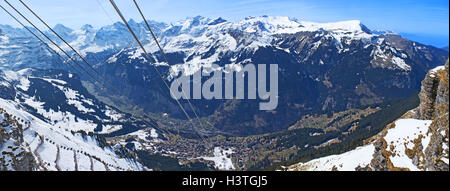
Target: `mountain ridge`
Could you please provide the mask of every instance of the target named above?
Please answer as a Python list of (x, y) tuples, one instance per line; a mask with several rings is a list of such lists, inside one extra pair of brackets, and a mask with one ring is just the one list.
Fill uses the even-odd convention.
[[(447, 51), (411, 41), (391, 32), (373, 32), (358, 21), (349, 21), (334, 23), (315, 23), (286, 18), (288, 17), (252, 17), (236, 22), (200, 17), (195, 17), (169, 25), (155, 22), (151, 23), (171, 64), (166, 63), (142, 22), (129, 22), (150, 54), (150, 61), (137, 46), (123, 23), (116, 23), (96, 30), (87, 25), (82, 29), (70, 30), (63, 26), (55, 26), (70, 42), (106, 79), (123, 92), (126, 99), (106, 93), (73, 71), (41, 44), (20, 30), (0, 25), (0, 90), (3, 104), (26, 109), (27, 115), (32, 115), (50, 126), (68, 126), (71, 134), (87, 134), (90, 139), (98, 138), (99, 147), (107, 141), (116, 155), (113, 160), (142, 159), (153, 169), (152, 159), (164, 160), (169, 156), (168, 164), (199, 165), (190, 159), (214, 159), (210, 166), (223, 167), (217, 157), (227, 160), (232, 156), (235, 169), (246, 169), (261, 168), (298, 158), (305, 157), (302, 152), (311, 152), (316, 148), (323, 149), (316, 156), (337, 148), (341, 151), (356, 144), (366, 132), (373, 136), (372, 128), (366, 127), (356, 129), (352, 126), (368, 117), (367, 123), (392, 121), (387, 114), (402, 114), (404, 109), (418, 103), (408, 99), (421, 88), (421, 83), (429, 70), (443, 63), (448, 57)], [(154, 69), (153, 64), (161, 71), (165, 79), (170, 82), (179, 75), (191, 75), (202, 68), (209, 69), (215, 63), (221, 71), (231, 65), (236, 70), (248, 64), (272, 64), (279, 64), (279, 104), (276, 110), (268, 112), (258, 110), (258, 100), (192, 100), (193, 108), (200, 117), (194, 124), (208, 124), (197, 134), (194, 126), (187, 121)], [(317, 124), (304, 128), (296, 126), (307, 118), (321, 121), (325, 118), (329, 123)], [(401, 108), (388, 108), (396, 100), (405, 101)], [(189, 115), (195, 116), (185, 100), (181, 100)], [(211, 145), (199, 144), (199, 136), (204, 136)], [(53, 168), (57, 169), (52, 155), (46, 160), (51, 162)], [(387, 117), (381, 121), (371, 120), (376, 116)], [(227, 151), (226, 156), (213, 151)], [(133, 170), (140, 166), (131, 164)], [(265, 147), (271, 152), (260, 151)], [(243, 145), (254, 145), (243, 149)], [(52, 39), (56, 37), (47, 32)], [(303, 140), (311, 140), (307, 144)]]

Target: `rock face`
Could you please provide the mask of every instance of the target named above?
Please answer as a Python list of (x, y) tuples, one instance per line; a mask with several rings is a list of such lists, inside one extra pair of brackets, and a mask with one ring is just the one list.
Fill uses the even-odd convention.
[[(447, 61), (445, 65), (429, 71), (422, 83), (421, 90), (419, 94), (420, 104), (414, 111), (410, 112), (409, 117), (413, 117), (422, 120), (431, 120), (432, 122), (428, 128), (428, 132), (424, 135), (425, 137), (420, 136), (416, 139), (409, 141), (414, 146), (411, 149), (405, 148), (405, 152), (412, 161), (413, 164), (422, 170), (431, 171), (449, 171), (449, 161), (448, 163), (449, 153), (448, 147), (449, 143), (449, 62)], [(409, 170), (411, 169), (397, 168), (390, 163), (387, 145), (388, 143), (382, 141), (384, 138), (378, 138), (374, 145), (375, 147), (374, 159), (372, 160), (371, 165), (374, 170)], [(426, 139), (429, 138), (429, 142), (425, 142)]]
[(36, 169), (37, 165), (32, 154), (24, 148), (21, 144), (23, 141), (23, 129), (21, 124), (2, 109), (0, 107), (0, 153), (1, 151), (0, 160), (0, 171), (12, 171), (10, 170), (19, 171), (31, 171)]
[(437, 90), (439, 85), (439, 79), (435, 77), (435, 75), (430, 73), (432, 72), (431, 70), (422, 82), (421, 91), (419, 94), (420, 102), (420, 104), (418, 108), (418, 112), (417, 117), (420, 119), (431, 119), (434, 113)]
[[(429, 141), (427, 145), (423, 145), (424, 142), (422, 137), (411, 141), (414, 145), (413, 149), (406, 149), (405, 151), (409, 158), (411, 158), (414, 165), (418, 166), (421, 170), (432, 171), (449, 171), (449, 166), (448, 162), (449, 154), (448, 148), (449, 142), (449, 62), (447, 61), (446, 65), (442, 67), (438, 67), (428, 72), (428, 73), (422, 83), (420, 94), (419, 92), (420, 103), (419, 107), (415, 109), (412, 116), (416, 115), (415, 118), (423, 120), (432, 120), (431, 124), (428, 128), (427, 136), (429, 136)], [(374, 152), (374, 158), (371, 164), (374, 170), (401, 170), (393, 166), (389, 165), (389, 160), (384, 160), (386, 159), (386, 153), (380, 152)], [(380, 139), (374, 144), (377, 150), (382, 150), (382, 147), (386, 147), (386, 143), (383, 144)], [(385, 166), (390, 166), (389, 169)], [(377, 160), (381, 158), (383, 160)]]
[(421, 90), (420, 95), (419, 93), (420, 103), (418, 109), (417, 118), (422, 119), (429, 120), (437, 118), (443, 115), (448, 112), (448, 105), (449, 99), (448, 95), (449, 90), (448, 73), (448, 60), (444, 67), (439, 67), (429, 71), (422, 83)]
[[(448, 171), (449, 169), (448, 158), (449, 160), (449, 102), (449, 62), (447, 62), (444, 70), (437, 71), (435, 77), (439, 81), (438, 85), (436, 89), (436, 95), (434, 103), (433, 112), (431, 116), (433, 122), (430, 127), (428, 133), (431, 133), (431, 137), (430, 142), (428, 146), (425, 151), (425, 166), (426, 170), (430, 170), (434, 171), (441, 170)], [(447, 163), (444, 162), (445, 159)]]
[[(389, 170), (387, 159), (387, 158), (383, 153), (384, 148), (385, 149), (386, 145), (385, 141), (379, 140), (374, 143), (375, 151), (375, 152), (373, 155), (374, 158), (372, 160), (369, 168), (378, 171), (385, 171)], [(354, 169), (358, 171), (361, 169)]]

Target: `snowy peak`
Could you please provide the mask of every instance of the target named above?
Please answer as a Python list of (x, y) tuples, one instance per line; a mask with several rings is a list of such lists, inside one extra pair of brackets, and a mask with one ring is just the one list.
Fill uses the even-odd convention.
[(73, 30), (61, 24), (58, 24), (54, 26), (53, 29), (54, 30), (59, 33), (65, 33), (67, 34), (72, 32)]
[[(369, 30), (357, 20), (332, 23), (319, 23), (300, 21), (288, 17), (274, 16), (249, 17), (241, 21), (235, 22), (229, 22), (221, 18), (213, 19), (197, 16), (177, 22), (172, 25), (150, 21), (150, 24), (154, 27), (154, 31), (158, 34), (164, 30), (163, 37), (168, 36), (177, 36), (185, 34), (189, 34), (195, 36), (200, 36), (208, 32), (225, 32), (231, 30), (236, 30), (251, 33), (255, 33), (268, 35), (279, 34), (292, 34), (297, 32), (326, 30), (341, 35), (337, 37), (346, 36), (352, 37), (371, 34)], [(61, 24), (57, 24), (53, 29), (57, 32), (73, 45), (83, 49), (87, 48), (94, 43), (101, 46), (105, 49), (109, 45), (122, 48), (129, 44), (128, 40), (130, 35), (125, 25), (121, 22), (117, 22), (112, 25), (102, 27), (98, 30), (87, 24), (83, 26), (78, 30), (73, 30)], [(128, 22), (140, 38), (145, 39), (148, 35), (143, 22), (138, 23), (131, 18)], [(9, 35), (16, 29), (6, 26), (1, 27), (8, 30), (1, 30)], [(118, 37), (125, 36), (126, 41)]]
[(333, 31), (352, 32), (366, 32), (366, 27), (358, 20), (351, 20), (349, 21), (345, 21), (329, 23), (321, 23), (307, 22), (305, 21), (301, 22), (304, 27), (309, 29), (316, 30), (319, 28), (326, 30)]
[(180, 24), (187, 27), (192, 27), (201, 25), (205, 25), (208, 24), (208, 23), (211, 19), (200, 16), (194, 16), (196, 17), (188, 18), (185, 20), (178, 23)]
[(304, 21), (300, 21), (288, 17), (278, 16), (264, 16), (260, 17), (249, 17), (244, 20), (237, 23), (241, 28), (245, 28), (253, 26), (259, 26), (264, 29), (271, 33), (283, 34), (284, 33), (293, 33), (309, 31), (308, 32), (323, 30), (332, 32), (337, 33), (341, 33), (345, 34), (352, 33), (363, 34), (361, 33), (370, 34), (370, 30), (358, 20), (343, 21), (339, 22), (324, 23), (320, 23)]
[(371, 30), (371, 33), (381, 35), (397, 35), (399, 34), (395, 32), (390, 30)]
[(295, 33), (301, 26), (301, 24), (295, 21), (290, 19), (287, 17), (279, 17), (263, 16), (261, 17), (251, 17), (247, 18), (244, 20), (237, 23), (236, 23), (239, 27), (240, 28), (247, 32), (255, 32), (259, 30), (263, 31), (267, 31), (269, 33)]
[(208, 25), (216, 25), (221, 23), (228, 22), (226, 20), (220, 17), (218, 18), (213, 20), (208, 23)]
[(299, 32), (324, 30), (337, 33), (346, 33), (371, 34), (370, 30), (358, 20), (329, 23), (319, 23), (303, 21), (282, 16), (270, 16), (248, 17), (241, 21), (235, 22), (230, 22), (221, 18), (213, 19), (198, 16), (196, 17), (190, 18), (176, 23), (165, 29), (165, 31), (179, 29), (180, 32), (184, 33), (188, 33), (196, 28), (206, 28), (206, 30), (234, 29), (250, 33), (261, 32), (265, 32), (269, 34), (291, 34)]
[(94, 27), (92, 25), (88, 24), (84, 25), (81, 27), (81, 30), (86, 31), (94, 31)]
[(133, 19), (129, 19), (128, 22), (129, 25), (137, 25), (138, 23)]

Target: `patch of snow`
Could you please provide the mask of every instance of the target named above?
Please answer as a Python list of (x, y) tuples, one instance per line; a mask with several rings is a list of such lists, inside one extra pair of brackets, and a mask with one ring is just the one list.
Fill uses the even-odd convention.
[(108, 134), (119, 130), (123, 128), (122, 125), (104, 125), (101, 132), (97, 132), (100, 134)]
[(30, 86), (30, 82), (27, 78), (23, 77), (21, 77), (20, 80), (20, 84), (15, 87), (17, 87), (23, 90), (23, 91), (27, 91), (28, 90)]
[(411, 68), (408, 64), (407, 65), (403, 59), (395, 56), (392, 57), (392, 62), (400, 68), (404, 70), (409, 71), (411, 70)]
[(364, 167), (370, 164), (372, 159), (372, 155), (374, 152), (375, 147), (371, 144), (365, 146), (359, 147), (351, 151), (341, 154), (337, 155), (333, 155), (313, 160), (306, 163), (302, 163), (296, 164), (295, 170), (306, 171), (331, 171), (334, 167), (341, 171), (354, 171), (356, 167), (361, 166), (359, 167)]
[(439, 67), (434, 68), (431, 70), (430, 71), (430, 72), (432, 75), (441, 70), (445, 70), (445, 66), (443, 65), (441, 66), (437, 66)]
[(108, 116), (108, 117), (112, 119), (110, 120), (116, 121), (121, 120), (119, 119), (123, 117), (123, 115), (117, 112), (111, 108), (107, 106), (106, 105), (106, 110), (104, 111), (106, 116)]
[(147, 131), (144, 130), (140, 130), (132, 133), (126, 134), (129, 136), (135, 136), (139, 139), (144, 140), (148, 139), (146, 138), (151, 136), (150, 135)]
[(234, 153), (234, 152), (232, 148), (225, 150), (220, 147), (215, 147), (214, 150), (214, 156), (212, 157), (199, 157), (202, 158), (205, 160), (213, 161), (215, 163), (215, 167), (220, 170), (234, 170), (235, 168), (232, 162), (230, 154)]
[(152, 128), (150, 132), (150, 135), (151, 137), (156, 139), (157, 137), (158, 139), (158, 135), (155, 129)]
[(68, 83), (62, 80), (55, 79), (43, 78), (39, 78), (41, 79), (48, 82), (53, 84), (57, 83), (58, 84), (65, 85)]
[(93, 112), (95, 112), (95, 110), (88, 108), (85, 107), (82, 102), (77, 99), (81, 98), (81, 100), (84, 100), (82, 95), (81, 95), (76, 91), (69, 88), (64, 88), (63, 91), (68, 101), (66, 102), (70, 105), (74, 105), (79, 111), (86, 113)]
[(384, 138), (388, 144), (387, 149), (389, 152), (391, 147), (395, 148), (393, 149), (394, 156), (390, 156), (391, 161), (395, 167), (407, 168), (413, 171), (418, 171), (419, 169), (413, 164), (411, 159), (406, 155), (405, 151), (406, 147), (412, 149), (413, 144), (407, 144), (413, 142), (411, 140), (417, 139), (421, 134), (425, 137), (422, 141), (423, 146), (426, 147), (430, 139), (426, 133), (428, 132), (428, 128), (432, 121), (430, 120), (404, 119), (400, 119), (395, 122), (395, 128), (389, 129), (385, 137)]

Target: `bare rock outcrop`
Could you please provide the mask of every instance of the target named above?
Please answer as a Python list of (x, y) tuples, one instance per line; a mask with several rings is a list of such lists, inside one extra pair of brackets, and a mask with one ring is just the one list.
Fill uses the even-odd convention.
[[(414, 111), (406, 113), (404, 117), (409, 118), (411, 117), (423, 120), (433, 120), (428, 129), (427, 135), (431, 138), (427, 145), (423, 145), (422, 138), (410, 141), (415, 145), (413, 149), (406, 149), (407, 154), (412, 160), (413, 164), (422, 170), (429, 171), (449, 171), (449, 84), (449, 64), (448, 60), (444, 67), (439, 67), (429, 71), (425, 78), (422, 82), (421, 91), (419, 94), (420, 102), (419, 106)], [(387, 143), (383, 139), (383, 133), (380, 134), (373, 143), (375, 150), (370, 166), (371, 169), (377, 171), (404, 170), (409, 170), (395, 167), (390, 163), (389, 156), (390, 154), (387, 148)], [(387, 126), (387, 129), (396, 127), (392, 127)]]
[(22, 125), (13, 117), (0, 108), (0, 171), (31, 171), (37, 169), (38, 166), (32, 154), (26, 148), (21, 145), (23, 142), (23, 130)]
[[(386, 148), (385, 140), (384, 142), (381, 138), (380, 140), (378, 140), (374, 143), (375, 151), (373, 155), (373, 158), (370, 165), (370, 168), (375, 171), (389, 171), (388, 160), (387, 158), (383, 152)], [(358, 169), (354, 169), (358, 171), (360, 170)]]
[(422, 82), (421, 91), (419, 94), (420, 104), (417, 110), (417, 117), (420, 119), (426, 120), (427, 119), (431, 119), (434, 113), (437, 90), (439, 85), (439, 79), (437, 79), (433, 73), (433, 71), (430, 71)]
[(448, 162), (449, 158), (449, 62), (447, 62), (444, 70), (436, 71), (435, 78), (438, 78), (439, 84), (436, 90), (436, 95), (434, 103), (434, 109), (430, 119), (434, 121), (429, 128), (429, 132), (427, 132), (431, 134), (430, 142), (428, 146), (425, 151), (425, 170), (437, 171), (442, 170), (447, 171), (449, 170), (449, 166)]

